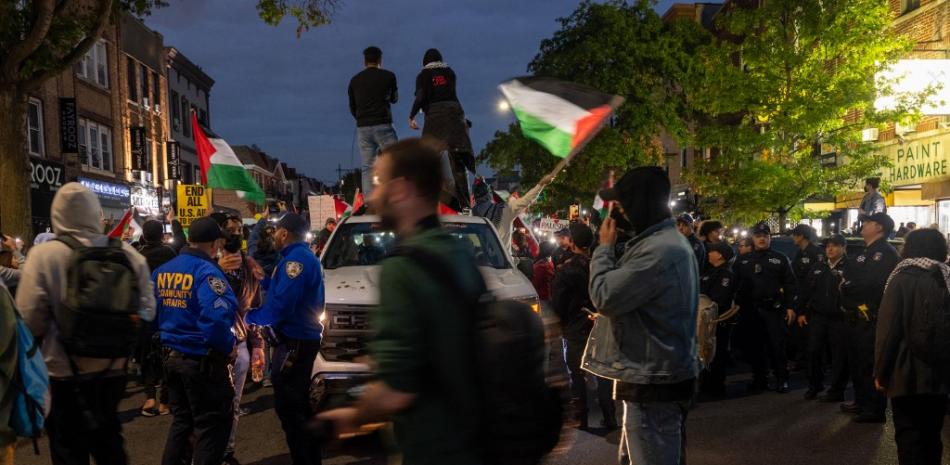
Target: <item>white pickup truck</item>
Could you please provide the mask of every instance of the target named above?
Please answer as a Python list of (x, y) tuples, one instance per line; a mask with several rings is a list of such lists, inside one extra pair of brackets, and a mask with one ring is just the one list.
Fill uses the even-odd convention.
[[(324, 271), (326, 305), (321, 320), (324, 325), (322, 348), (312, 368), (311, 400), (317, 411), (345, 405), (359, 395), (361, 388), (372, 374), (367, 358), (367, 342), (371, 334), (368, 325), (369, 316), (378, 303), (380, 262), (395, 245), (395, 235), (382, 227), (377, 216), (358, 216), (345, 219), (335, 230), (324, 249), (321, 260)], [(536, 292), (530, 281), (517, 269), (508, 253), (502, 248), (495, 228), (485, 218), (470, 216), (441, 216), (440, 220), (444, 229), (460, 239), (470, 242), (488, 289), (499, 299), (520, 300), (540, 312), (540, 303)]]

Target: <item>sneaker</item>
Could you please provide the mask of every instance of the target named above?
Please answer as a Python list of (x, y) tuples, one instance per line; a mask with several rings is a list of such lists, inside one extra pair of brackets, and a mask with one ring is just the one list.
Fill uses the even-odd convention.
[(789, 392), (789, 385), (787, 381), (781, 381), (783, 382), (778, 382), (776, 385), (776, 392), (780, 394), (784, 394)]
[(851, 420), (855, 423), (874, 423), (881, 424), (886, 423), (886, 416), (873, 413), (869, 413), (865, 412), (859, 414)]
[(168, 415), (170, 414), (170, 410), (168, 406), (165, 404), (160, 404), (158, 409), (159, 415), (163, 416)]
[(268, 388), (272, 387), (273, 385), (270, 379), (271, 378), (265, 378), (261, 383), (263, 387)]
[(819, 402), (826, 403), (839, 403), (844, 401), (844, 397), (843, 393), (837, 392), (830, 392), (830, 391), (818, 397)]
[(803, 397), (804, 399), (809, 401), (817, 399), (819, 394), (821, 390), (819, 389), (809, 388), (806, 392)]
[(853, 403), (842, 403), (839, 407), (842, 413), (850, 414), (854, 414), (856, 415), (861, 413), (862, 408), (856, 403), (852, 402)]
[(154, 417), (159, 415), (159, 411), (157, 407), (154, 399), (148, 399), (143, 406), (140, 411), (141, 415), (145, 417)]

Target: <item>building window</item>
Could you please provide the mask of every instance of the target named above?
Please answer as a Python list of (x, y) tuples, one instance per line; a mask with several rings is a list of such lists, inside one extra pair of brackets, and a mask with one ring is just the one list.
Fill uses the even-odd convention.
[(172, 90), (170, 96), (171, 101), (169, 103), (171, 110), (171, 119), (173, 131), (180, 132), (181, 130), (181, 109), (180, 105), (179, 96), (176, 91)]
[(901, 14), (905, 14), (915, 10), (919, 8), (921, 1), (919, 0), (901, 0), (902, 5)]
[(160, 101), (160, 82), (159, 77), (157, 73), (153, 72), (152, 75), (152, 93), (154, 112), (161, 112)]
[(34, 98), (29, 99), (27, 119), (28, 127), (28, 144), (29, 154), (41, 157), (45, 155), (42, 102)]
[(128, 90), (129, 94), (127, 99), (132, 102), (138, 102), (138, 98), (137, 93), (138, 90), (136, 78), (136, 63), (131, 57), (127, 57), (128, 66), (127, 67)]
[(201, 123), (206, 126), (208, 126), (207, 118), (207, 114), (205, 110), (203, 109), (198, 109), (198, 118)]
[(142, 101), (143, 105), (147, 110), (150, 106), (149, 91), (149, 72), (143, 63), (140, 67), (141, 71), (140, 77), (141, 81), (141, 89)]
[(687, 150), (686, 148), (682, 148), (680, 151), (681, 164), (681, 168), (685, 169), (688, 165)]
[(181, 102), (181, 110), (183, 121), (182, 128), (182, 132), (185, 137), (191, 137), (191, 123), (190, 106), (188, 100), (182, 95)]
[(145, 142), (145, 154), (146, 170), (150, 173), (151, 168), (153, 165), (152, 161), (153, 151), (152, 140), (146, 137)]
[(90, 49), (76, 67), (76, 74), (86, 80), (97, 84), (105, 88), (109, 88), (108, 69), (108, 56), (106, 42), (101, 40)]
[(79, 119), (79, 131), (78, 135), (80, 164), (96, 169), (106, 171), (112, 171), (113, 167), (113, 157), (111, 133), (111, 129), (107, 127), (85, 119)]

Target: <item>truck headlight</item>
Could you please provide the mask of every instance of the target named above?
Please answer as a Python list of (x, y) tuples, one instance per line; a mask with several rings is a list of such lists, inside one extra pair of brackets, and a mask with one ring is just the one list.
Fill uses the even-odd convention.
[(518, 297), (512, 300), (517, 301), (526, 305), (530, 307), (534, 313), (539, 314), (541, 309), (540, 302), (537, 296), (524, 296), (522, 297)]

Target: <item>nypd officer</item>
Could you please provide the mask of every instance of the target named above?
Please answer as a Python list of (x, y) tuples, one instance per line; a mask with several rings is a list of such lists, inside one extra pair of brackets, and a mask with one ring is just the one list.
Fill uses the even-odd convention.
[(894, 222), (887, 214), (878, 212), (861, 218), (863, 222), (861, 232), (866, 248), (847, 263), (843, 273), (843, 281), (840, 287), (841, 308), (844, 312), (844, 343), (847, 348), (846, 357), (855, 393), (855, 404), (841, 404), (842, 411), (855, 414), (854, 421), (860, 423), (885, 423), (886, 398), (874, 388), (872, 374), (877, 316), (887, 279), (900, 260), (894, 247), (886, 241), (894, 227)]
[[(729, 264), (734, 255), (733, 248), (724, 242), (710, 244), (707, 258), (711, 266), (702, 273), (700, 292), (707, 296), (717, 304), (719, 315), (723, 316), (732, 308), (736, 290), (736, 281), (732, 270)], [(716, 332), (716, 352), (708, 371), (702, 374), (702, 390), (716, 397), (724, 397), (726, 393), (725, 383), (729, 358), (730, 344), (735, 323), (735, 316), (718, 324)]]
[(218, 465), (222, 463), (231, 429), (234, 391), (229, 367), (236, 340), (232, 332), (238, 304), (225, 276), (214, 259), (224, 244), (224, 235), (214, 219), (204, 216), (190, 225), (189, 247), (182, 249), (180, 255), (155, 270), (152, 277), (155, 285), (170, 407), (173, 418), (162, 459), (162, 465)]
[(318, 319), (324, 307), (324, 286), (320, 264), (304, 240), (310, 226), (300, 215), (288, 213), (277, 223), (274, 235), (281, 258), (275, 269), (264, 306), (247, 314), (247, 324), (269, 327), (275, 339), (272, 380), (275, 392), (275, 409), (284, 430), (294, 465), (310, 465), (322, 463), (319, 443), (310, 436), (304, 427), (314, 414), (309, 403), (309, 390), (312, 366), (319, 350), (323, 327)]
[[(804, 224), (799, 224), (792, 230), (791, 235), (794, 244), (798, 250), (792, 260), (792, 268), (799, 286), (799, 304), (801, 304), (803, 296), (803, 289), (811, 271), (814, 267), (824, 260), (823, 252), (815, 243), (815, 231), (811, 226)], [(808, 326), (795, 324), (790, 329), (789, 352), (795, 366), (800, 367), (805, 366), (808, 360)]]
[(696, 256), (700, 274), (705, 270), (708, 258), (706, 249), (702, 241), (697, 238), (693, 227), (694, 223), (694, 218), (690, 215), (685, 213), (676, 218), (676, 225), (677, 229), (688, 241)]
[(785, 347), (789, 324), (796, 320), (795, 307), (797, 298), (796, 281), (788, 257), (771, 249), (770, 227), (764, 222), (760, 222), (752, 229), (754, 248), (753, 252), (739, 257), (733, 267), (738, 288), (738, 301), (741, 309), (739, 317), (739, 331), (745, 344), (744, 352), (750, 359), (754, 377), (749, 389), (753, 393), (763, 391), (767, 386), (766, 376), (768, 363), (766, 353), (770, 359), (777, 383), (774, 389), (780, 393), (787, 393), (789, 377)]

